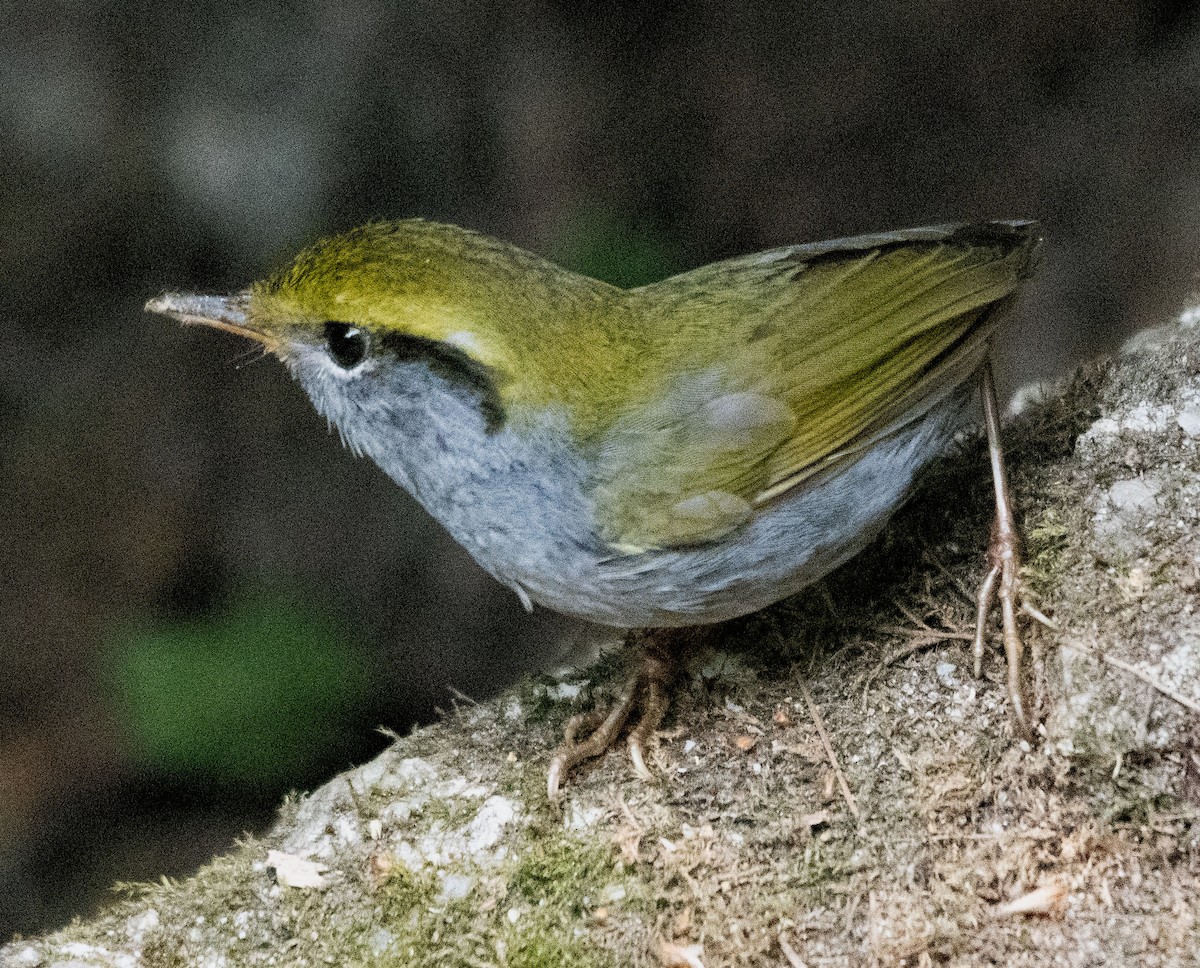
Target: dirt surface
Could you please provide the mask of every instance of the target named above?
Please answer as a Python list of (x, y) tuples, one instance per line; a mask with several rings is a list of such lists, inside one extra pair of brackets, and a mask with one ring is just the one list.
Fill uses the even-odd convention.
[[(616, 649), (584, 671), (529, 682), (488, 704), (463, 703), (442, 723), (404, 738), (380, 758), (283, 807), (276, 831), (217, 860), (185, 883), (129, 887), (104, 917), (0, 950), (4, 968), (53, 966), (428, 965), (498, 966), (1173, 965), (1200, 964), (1200, 618), (1200, 329), (1173, 327), (1148, 336), (1114, 363), (1090, 367), (1010, 427), (1010, 467), (1026, 539), (1026, 583), (1056, 629), (1025, 622), (1031, 695), (1041, 726), (1032, 745), (1013, 740), (995, 634), (979, 680), (971, 674), (970, 631), (991, 510), (989, 477), (978, 441), (938, 467), (916, 500), (863, 556), (809, 592), (754, 617), (706, 631), (651, 757), (655, 780), (640, 782), (619, 752), (576, 771), (557, 807), (545, 800), (545, 767), (568, 716), (613, 698), (629, 656)], [(839, 766), (832, 766), (818, 724), (823, 724)]]

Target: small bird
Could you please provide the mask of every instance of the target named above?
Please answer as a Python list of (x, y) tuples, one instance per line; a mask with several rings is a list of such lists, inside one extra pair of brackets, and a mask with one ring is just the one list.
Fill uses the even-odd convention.
[[(531, 608), (534, 602), (593, 622), (626, 629), (678, 627), (721, 621), (763, 608), (819, 579), (867, 545), (909, 495), (920, 470), (945, 451), (971, 416), (973, 394), (981, 388), (998, 509), (978, 604), (975, 652), (978, 673), (988, 608), (1000, 597), (1012, 713), (1019, 732), (1028, 735), (1021, 671), (1019, 547), (999, 440), (999, 417), (989, 359), (998, 313), (1037, 264), (1041, 239), (1036, 222), (1010, 221), (931, 226), (779, 248), (723, 261), (629, 291), (568, 271), (534, 254), (467, 229), (416, 219), (372, 223), (317, 242), (273, 276), (226, 297), (168, 293), (149, 301), (147, 310), (252, 338), (281, 360), (354, 453), (367, 455), (411, 494), (494, 576)], [(628, 738), (634, 765), (645, 776), (643, 748), (667, 709), (672, 650), (651, 648), (612, 711), (573, 718), (548, 771), (551, 798), (573, 765), (608, 748), (640, 706), (642, 716)]]

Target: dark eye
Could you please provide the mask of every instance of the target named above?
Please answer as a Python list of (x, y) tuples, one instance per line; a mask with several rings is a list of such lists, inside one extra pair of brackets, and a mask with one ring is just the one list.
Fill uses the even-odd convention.
[(369, 337), (365, 331), (350, 324), (337, 322), (326, 322), (324, 326), (326, 343), (330, 356), (343, 369), (350, 370), (363, 361), (368, 353), (369, 345)]

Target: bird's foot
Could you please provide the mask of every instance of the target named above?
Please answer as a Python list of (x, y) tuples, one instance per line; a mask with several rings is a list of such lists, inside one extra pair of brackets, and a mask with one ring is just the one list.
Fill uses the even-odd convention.
[(1022, 739), (1029, 739), (1032, 735), (1023, 688), (1024, 680), (1022, 668), (1024, 647), (1016, 621), (1020, 593), (1020, 556), (1016, 541), (1011, 536), (999, 537), (999, 527), (994, 526), (987, 555), (989, 570), (980, 587), (977, 600), (976, 628), (973, 648), (975, 677), (981, 677), (984, 648), (985, 626), (992, 604), (999, 599), (1002, 619), (1002, 636), (1007, 665), (1007, 688), (1013, 720), (1017, 731)]
[(652, 775), (645, 762), (645, 749), (670, 705), (670, 688), (678, 674), (679, 660), (661, 640), (665, 633), (660, 633), (642, 646), (637, 669), (628, 679), (617, 701), (606, 714), (598, 710), (573, 716), (564, 727), (564, 738), (551, 761), (548, 773), (547, 790), (551, 801), (557, 799), (561, 783), (581, 761), (604, 754), (612, 745), (639, 706), (642, 713), (627, 738), (630, 757), (639, 779), (650, 780)]

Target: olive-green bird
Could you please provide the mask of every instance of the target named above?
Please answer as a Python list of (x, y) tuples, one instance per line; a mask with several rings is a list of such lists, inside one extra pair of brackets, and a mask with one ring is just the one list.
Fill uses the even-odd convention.
[[(999, 448), (999, 425), (988, 360), (997, 312), (1035, 265), (1041, 240), (1035, 223), (1020, 221), (927, 227), (775, 249), (710, 265), (639, 289), (625, 290), (581, 276), (498, 240), (450, 225), (412, 220), (374, 223), (316, 243), (276, 275), (228, 297), (164, 294), (146, 308), (253, 338), (281, 359), (354, 452), (367, 455), (416, 498), (489, 572), (521, 598), (599, 623), (628, 629), (712, 623), (757, 610), (808, 585), (865, 547), (909, 494), (917, 473), (946, 448), (970, 416), (973, 393), (982, 385), (998, 498), (989, 569), (980, 597), (977, 658), (988, 606), (997, 591), (1002, 602), (1011, 699), (1019, 729), (1028, 731), (1020, 683), (1017, 543)], [(608, 717), (573, 722), (549, 772), (551, 795), (570, 766), (607, 748), (640, 702), (643, 714), (629, 741), (635, 765), (644, 773), (642, 748), (667, 707), (663, 663), (647, 662)]]

